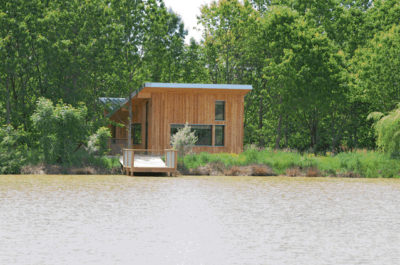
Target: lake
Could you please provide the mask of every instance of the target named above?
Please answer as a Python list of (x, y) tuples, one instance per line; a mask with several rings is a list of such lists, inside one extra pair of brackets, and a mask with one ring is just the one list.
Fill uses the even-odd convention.
[(0, 176), (0, 264), (274, 264), (400, 264), (400, 180), (380, 179), (294, 178), (280, 177), (175, 177), (79, 176)]

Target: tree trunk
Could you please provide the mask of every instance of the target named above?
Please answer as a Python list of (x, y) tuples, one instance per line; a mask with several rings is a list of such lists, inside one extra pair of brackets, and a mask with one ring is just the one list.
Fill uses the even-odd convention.
[(313, 150), (313, 151), (316, 155), (317, 149), (317, 143), (318, 139), (317, 134), (317, 123), (316, 119), (313, 119), (312, 123), (311, 132), (311, 146)]
[(128, 105), (129, 111), (128, 128), (128, 135), (127, 144), (127, 148), (131, 149), (132, 147), (132, 119), (133, 114), (132, 109), (132, 97), (131, 99), (132, 93), (132, 89), (130, 89), (129, 94), (129, 101)]
[(7, 92), (6, 101), (6, 121), (8, 125), (11, 124), (11, 112), (10, 99), (11, 101), (9, 86), (8, 81), (9, 83), (8, 76), (6, 79), (6, 94)]
[(227, 47), (226, 62), (226, 80), (227, 84), (230, 84), (229, 71), (229, 44)]
[(280, 114), (279, 117), (277, 129), (277, 136), (275, 144), (275, 149), (279, 149), (280, 146), (281, 136), (282, 114)]
[(259, 132), (259, 145), (260, 147), (264, 147), (265, 143), (264, 138), (262, 133), (263, 125), (263, 101), (261, 96), (260, 95), (259, 104), (259, 122), (258, 126)]
[(285, 122), (284, 137), (284, 145), (287, 149), (288, 147), (288, 140), (289, 134), (288, 115), (286, 115), (285, 118)]
[(331, 130), (331, 151), (334, 155), (336, 146), (337, 140), (337, 136), (335, 132), (335, 116), (333, 113), (332, 117)]
[(305, 114), (305, 120), (308, 124), (308, 126), (310, 134), (309, 133), (310, 139), (310, 146), (314, 153), (316, 154), (317, 142), (318, 141), (317, 134), (318, 127), (317, 114), (315, 109), (314, 112), (310, 118), (308, 120)]

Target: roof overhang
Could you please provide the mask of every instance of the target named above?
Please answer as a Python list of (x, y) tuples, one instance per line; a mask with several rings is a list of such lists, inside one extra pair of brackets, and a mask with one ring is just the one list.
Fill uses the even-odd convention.
[[(136, 97), (144, 88), (179, 89), (197, 89), (220, 90), (227, 90), (248, 91), (252, 90), (252, 85), (230, 84), (210, 84), (188, 83), (165, 83), (151, 82), (147, 82), (133, 92), (130, 97), (132, 99)], [(110, 117), (116, 113), (120, 109), (129, 102), (129, 97), (120, 101), (119, 105), (109, 113), (108, 112), (107, 117)]]

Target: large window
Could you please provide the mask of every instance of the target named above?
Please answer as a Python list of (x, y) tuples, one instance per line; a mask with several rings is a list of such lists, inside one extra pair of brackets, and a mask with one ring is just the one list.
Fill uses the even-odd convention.
[(132, 124), (132, 140), (133, 144), (141, 144), (142, 140), (142, 128), (141, 123), (134, 123), (136, 124)]
[[(189, 125), (191, 129), (192, 132), (194, 132), (198, 139), (195, 145), (198, 146), (211, 146), (212, 144), (212, 125)], [(185, 126), (182, 124), (171, 124), (170, 132), (171, 136), (172, 137), (178, 130), (179, 129), (183, 128)]]
[(225, 101), (216, 101), (215, 104), (215, 120), (220, 121), (221, 121), (225, 120)]
[(224, 146), (224, 132), (225, 126), (223, 125), (215, 125), (215, 146)]

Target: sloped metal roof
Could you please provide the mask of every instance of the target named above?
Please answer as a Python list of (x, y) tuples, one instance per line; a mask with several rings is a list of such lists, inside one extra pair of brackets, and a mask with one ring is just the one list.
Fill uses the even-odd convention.
[(105, 105), (106, 110), (110, 113), (114, 112), (120, 108), (126, 100), (125, 98), (120, 98), (104, 97), (100, 97), (99, 100), (101, 103)]
[[(131, 98), (134, 98), (142, 89), (147, 87), (150, 88), (171, 88), (192, 89), (216, 89), (239, 90), (252, 90), (252, 85), (228, 84), (209, 84), (187, 83), (165, 83), (151, 82), (147, 82), (138, 89), (131, 94)], [(109, 114), (108, 112), (107, 117), (111, 117), (112, 115), (129, 101), (129, 97), (125, 98), (111, 98), (103, 97), (99, 98), (100, 102), (110, 107)]]

